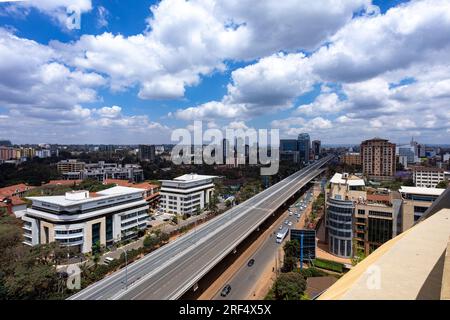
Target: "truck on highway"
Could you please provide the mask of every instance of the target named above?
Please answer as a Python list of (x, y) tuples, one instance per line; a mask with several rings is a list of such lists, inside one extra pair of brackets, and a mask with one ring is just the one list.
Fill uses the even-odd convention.
[(276, 237), (276, 241), (277, 243), (281, 243), (285, 238), (287, 235), (289, 231), (289, 228), (285, 227), (282, 230), (277, 233)]

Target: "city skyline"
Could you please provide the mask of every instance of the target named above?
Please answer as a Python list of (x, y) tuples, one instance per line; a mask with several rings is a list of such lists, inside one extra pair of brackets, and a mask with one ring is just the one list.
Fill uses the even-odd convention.
[[(207, 128), (279, 128), (281, 138), (295, 138), (300, 132), (306, 132), (326, 145), (350, 145), (379, 136), (397, 143), (408, 143), (412, 136), (423, 144), (444, 144), (450, 140), (449, 79), (447, 52), (450, 48), (450, 37), (441, 31), (449, 27), (450, 3), (440, 0), (412, 1), (323, 1), (313, 5), (288, 2), (281, 4), (269, 1), (250, 7), (239, 2), (192, 1), (186, 2), (181, 0), (141, 1), (130, 6), (123, 2), (81, 0), (56, 2), (31, 0), (19, 2), (0, 1), (0, 135), (18, 144), (35, 143), (82, 144), (169, 144), (172, 130), (191, 127), (194, 120), (203, 120)], [(69, 3), (79, 8), (79, 28), (68, 28), (66, 16)]]

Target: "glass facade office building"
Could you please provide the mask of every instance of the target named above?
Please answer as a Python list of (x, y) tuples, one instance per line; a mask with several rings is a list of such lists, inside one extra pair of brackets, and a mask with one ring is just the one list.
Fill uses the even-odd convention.
[(310, 137), (308, 133), (300, 133), (298, 137), (298, 148), (300, 160), (302, 162), (308, 163), (310, 156), (310, 152), (311, 146)]
[(352, 219), (355, 207), (353, 201), (341, 200), (336, 198), (327, 200), (327, 215), (329, 235), (329, 248), (331, 253), (338, 256), (348, 258), (352, 258)]

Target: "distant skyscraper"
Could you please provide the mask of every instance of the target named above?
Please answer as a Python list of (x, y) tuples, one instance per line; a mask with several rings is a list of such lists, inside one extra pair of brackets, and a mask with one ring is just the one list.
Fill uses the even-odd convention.
[(151, 162), (155, 160), (155, 145), (139, 145), (139, 154), (138, 152), (139, 160), (142, 161), (151, 161)]
[(298, 135), (298, 146), (300, 162), (308, 162), (310, 158), (310, 152), (311, 146), (310, 137), (308, 133), (302, 133)]
[(314, 159), (318, 159), (321, 151), (321, 141), (319, 140), (315, 140), (313, 141), (312, 142), (312, 150), (314, 158)]
[(394, 177), (396, 169), (396, 154), (395, 156), (396, 145), (385, 139), (377, 138), (372, 139), (361, 142), (361, 156), (364, 175), (374, 180), (390, 180)]

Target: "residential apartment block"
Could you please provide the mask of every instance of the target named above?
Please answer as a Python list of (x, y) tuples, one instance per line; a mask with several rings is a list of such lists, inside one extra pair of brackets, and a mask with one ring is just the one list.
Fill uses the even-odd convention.
[(24, 243), (28, 245), (44, 244), (56, 241), (65, 246), (76, 247), (82, 254), (92, 251), (92, 246), (98, 242), (102, 245), (110, 245), (117, 241), (129, 239), (137, 236), (139, 230), (144, 230), (147, 226), (149, 205), (143, 197), (144, 189), (117, 186), (92, 194), (84, 190), (68, 192), (62, 196), (28, 197), (32, 202), (32, 206), (27, 208), (23, 217)]
[(84, 170), (85, 168), (85, 163), (79, 161), (75, 159), (71, 159), (67, 160), (62, 160), (57, 163), (57, 171), (63, 174), (71, 172), (79, 172)]
[[(143, 181), (144, 177), (143, 171), (140, 165), (134, 164), (125, 164), (125, 165), (114, 163), (107, 163), (103, 161), (99, 161), (98, 163), (89, 163), (60, 161), (57, 165), (59, 170), (63, 173), (63, 178), (67, 180), (76, 180), (93, 179), (102, 182), (108, 179), (128, 180), (134, 182), (138, 182)], [(74, 169), (76, 170), (66, 171), (70, 169)]]
[(353, 166), (360, 166), (361, 164), (361, 157), (360, 153), (354, 152), (348, 152), (341, 156), (341, 163), (346, 165)]
[(204, 209), (209, 203), (214, 192), (214, 179), (217, 176), (200, 175), (191, 173), (183, 175), (172, 180), (161, 180), (162, 184), (160, 191), (160, 210), (166, 213), (181, 215), (193, 215), (199, 210)]
[(363, 174), (372, 180), (376, 180), (380, 181), (385, 180), (393, 180), (396, 170), (396, 145), (385, 139), (377, 138), (372, 139), (361, 142), (361, 160), (363, 168)]

